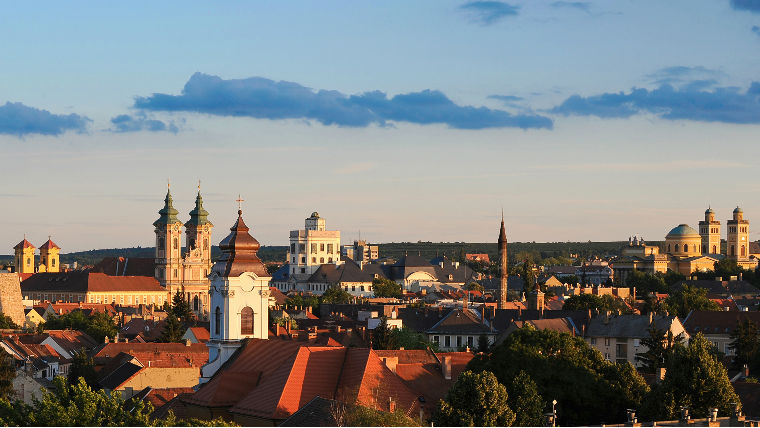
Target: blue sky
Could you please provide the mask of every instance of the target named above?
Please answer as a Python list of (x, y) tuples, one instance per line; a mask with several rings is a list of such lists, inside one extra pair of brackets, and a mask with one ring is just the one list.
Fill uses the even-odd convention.
[(696, 223), (709, 203), (723, 222), (738, 203), (750, 219), (759, 221), (757, 144), (760, 134), (760, 10), (759, 0), (651, 1), (432, 1), (368, 2), (134, 2), (119, 4), (87, 2), (16, 4), (3, 8), (0, 24), (0, 143), (7, 162), (0, 174), (6, 225), (0, 235), (8, 250), (26, 233), (37, 246), (50, 234), (66, 250), (153, 244), (151, 226), (170, 178), (177, 207), (186, 218), (199, 180), (220, 241), (233, 221), (238, 192), (243, 195), (247, 221), (264, 244), (282, 244), (310, 212), (317, 210), (348, 240), (361, 236), (373, 241), (495, 241), (500, 211), (504, 206), (511, 241), (622, 240), (633, 234), (660, 240), (675, 223)]

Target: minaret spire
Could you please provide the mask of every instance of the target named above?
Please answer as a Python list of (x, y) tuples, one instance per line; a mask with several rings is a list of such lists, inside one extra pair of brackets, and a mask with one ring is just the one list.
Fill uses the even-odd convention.
[(505, 229), (503, 213), (503, 207), (502, 209), (502, 217), (500, 231), (498, 241), (499, 269), (499, 288), (497, 305), (499, 309), (506, 309), (508, 287), (507, 280), (508, 276), (507, 255), (507, 239)]

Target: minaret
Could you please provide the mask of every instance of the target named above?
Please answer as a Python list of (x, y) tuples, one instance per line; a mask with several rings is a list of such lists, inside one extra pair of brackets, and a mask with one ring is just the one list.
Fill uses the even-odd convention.
[(507, 241), (504, 223), (503, 212), (502, 210), (502, 216), (500, 232), (498, 240), (499, 271), (499, 281), (498, 309), (506, 309), (508, 284), (507, 283), (508, 272), (507, 259)]
[(742, 261), (747, 261), (749, 258), (749, 221), (743, 218), (743, 210), (737, 206), (733, 212), (733, 218), (727, 221), (727, 256), (733, 260)]
[(40, 247), (40, 271), (43, 271), (43, 266), (45, 272), (60, 272), (60, 266), (59, 259), (60, 247), (55, 244), (50, 238)]
[(173, 202), (169, 187), (166, 194), (164, 207), (158, 212), (161, 216), (152, 224), (155, 228), (156, 239), (155, 262), (155, 276), (161, 285), (165, 287), (170, 294), (169, 300), (180, 287), (182, 282), (181, 255), (181, 247), (182, 223), (177, 217), (178, 212), (173, 206)]
[(211, 285), (209, 289), (211, 300), (210, 339), (207, 343), (209, 350), (209, 362), (201, 368), (200, 384), (207, 382), (213, 375), (242, 344), (242, 340), (247, 338), (268, 339), (269, 282), (271, 278), (264, 265), (258, 257), (257, 252), (260, 246), (257, 240), (249, 234), (249, 230), (242, 218), (242, 210), (238, 210), (238, 219), (231, 228), (231, 233), (219, 243), (222, 254), (218, 262), (214, 264), (210, 277)]
[(705, 212), (705, 220), (699, 222), (699, 232), (701, 236), (702, 250), (702, 255), (713, 254), (720, 254), (721, 250), (720, 235), (721, 237), (720, 225), (720, 221), (715, 220), (715, 213), (710, 207)]
[(20, 273), (35, 273), (35, 248), (24, 236), (24, 239), (14, 247), (15, 253), (15, 272)]
[(210, 238), (213, 225), (208, 219), (208, 213), (203, 207), (203, 203), (200, 191), (200, 182), (194, 208), (190, 213), (190, 220), (185, 223), (186, 233), (187, 252), (183, 261), (183, 267), (185, 274), (183, 278), (183, 290), (187, 295), (191, 308), (200, 319), (207, 319), (208, 311), (208, 276), (212, 270)]

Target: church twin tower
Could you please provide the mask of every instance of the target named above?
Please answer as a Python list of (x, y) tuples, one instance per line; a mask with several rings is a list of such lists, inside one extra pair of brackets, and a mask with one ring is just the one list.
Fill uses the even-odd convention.
[[(174, 208), (170, 189), (168, 188), (164, 206), (159, 212), (160, 217), (153, 223), (156, 237), (155, 254), (155, 278), (165, 287), (172, 297), (178, 292), (182, 293), (195, 314), (202, 319), (207, 319), (209, 312), (209, 275), (212, 267), (211, 258), (211, 233), (214, 225), (208, 220), (208, 213), (204, 208), (199, 188), (194, 209), (190, 211), (190, 220), (183, 224), (177, 217), (178, 211)], [(186, 233), (186, 253), (182, 254), (182, 243), (183, 225)]]

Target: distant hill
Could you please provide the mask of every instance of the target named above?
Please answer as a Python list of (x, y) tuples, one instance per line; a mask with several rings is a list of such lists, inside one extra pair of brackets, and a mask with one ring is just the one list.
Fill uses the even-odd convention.
[[(628, 241), (588, 242), (556, 242), (546, 243), (524, 242), (508, 242), (508, 253), (511, 265), (529, 255), (536, 261), (556, 257), (569, 257), (577, 255), (583, 258), (594, 256), (608, 256), (619, 255), (621, 247)], [(448, 242), (401, 242), (378, 244), (380, 256), (398, 259), (406, 254), (412, 254), (431, 259), (437, 255), (444, 255), (457, 260), (462, 253), (486, 253), (493, 260), (498, 256), (498, 250), (496, 242), (482, 243)], [(61, 263), (95, 264), (105, 257), (154, 257), (154, 247), (102, 249), (61, 254)], [(258, 253), (263, 262), (285, 262), (288, 246), (262, 246)], [(0, 256), (0, 264), (12, 263), (12, 255)], [(212, 249), (212, 259), (216, 260), (220, 255), (220, 249), (215, 245)], [(661, 242), (649, 241), (649, 245), (659, 245)]]

